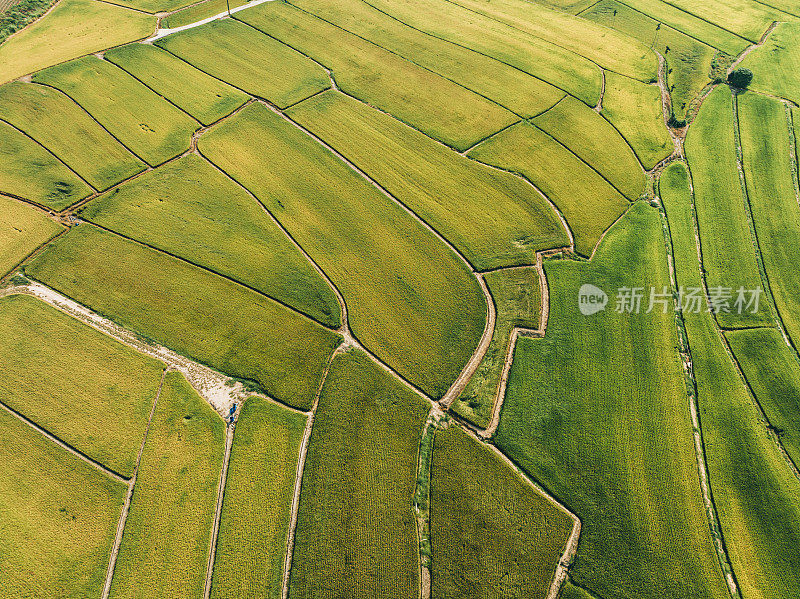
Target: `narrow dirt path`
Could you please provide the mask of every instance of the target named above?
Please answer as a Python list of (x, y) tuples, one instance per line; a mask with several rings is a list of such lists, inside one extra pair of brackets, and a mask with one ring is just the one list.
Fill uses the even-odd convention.
[(110, 556), (106, 577), (101, 599), (108, 599), (116, 563), (129, 511), (134, 489), (138, 476), (138, 472), (141, 459), (158, 401), (160, 397), (164, 381), (170, 368), (165, 368), (153, 403), (151, 409), (146, 427), (138, 453), (136, 461), (133, 475), (128, 484), (128, 489), (122, 511), (121, 512), (112, 549)]
[(151, 43), (157, 40), (178, 32), (198, 27), (216, 20), (225, 18), (232, 14), (236, 13), (248, 8), (275, 0), (250, 0), (250, 2), (235, 8), (230, 9), (199, 21), (178, 27), (174, 28), (160, 28), (160, 19), (155, 33), (142, 42), (144, 43)]

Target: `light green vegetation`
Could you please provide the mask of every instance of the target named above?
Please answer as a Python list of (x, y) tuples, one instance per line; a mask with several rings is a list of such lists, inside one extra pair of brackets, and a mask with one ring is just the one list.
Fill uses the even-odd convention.
[(683, 119), (690, 102), (703, 88), (708, 82), (711, 65), (715, 52), (714, 48), (657, 21), (616, 0), (602, 0), (580, 16), (621, 31), (656, 49), (664, 56), (667, 63), (667, 83), (670, 88), (673, 110), (677, 119)]
[(456, 426), (436, 432), (431, 478), (432, 596), (438, 599), (457, 598), (510, 597), (525, 598), (546, 596), (557, 564), (573, 525), (572, 519), (537, 491), (497, 456)]
[(788, 131), (786, 109), (781, 102), (750, 93), (738, 98), (738, 110), (744, 169), (748, 196), (765, 271), (778, 313), (795, 346), (800, 346), (800, 274), (796, 265), (798, 248), (800, 244), (800, 213), (791, 158), (792, 146)]
[(209, 76), (158, 47), (148, 44), (132, 44), (107, 51), (105, 58), (128, 72), (154, 90), (190, 114), (204, 125), (209, 125), (234, 111), (248, 100), (247, 95), (225, 83)]
[(565, 583), (559, 596), (560, 599), (597, 599), (583, 588), (579, 587), (572, 583), (568, 579)]
[(755, 396), (794, 463), (800, 465), (800, 365), (792, 349), (787, 345), (779, 332), (774, 329), (750, 329), (738, 331), (728, 331), (726, 336), (733, 352)]
[(223, 278), (169, 256), (85, 224), (58, 239), (26, 267), (26, 273), (127, 328), (227, 374), (256, 382), (272, 397), (294, 406), (309, 408), (327, 358), (340, 337), (295, 312)]
[(149, 415), (160, 381), (163, 364), (122, 345), (54, 308), (30, 296), (16, 295), (0, 299), (0, 352), (4, 357), (3, 377), (0, 381), (0, 394), (3, 402), (66, 443), (124, 476), (131, 476)]
[(785, 20), (787, 15), (763, 3), (746, 0), (667, 0), (669, 4), (694, 16), (705, 21), (713, 23), (746, 39), (753, 43), (757, 43), (762, 35), (774, 21)]
[(596, 170), (630, 200), (635, 200), (644, 190), (646, 177), (632, 149), (611, 124), (584, 104), (571, 97), (566, 97), (552, 109), (533, 120), (534, 124), (566, 146)]
[(155, 17), (96, 0), (62, 0), (51, 12), (4, 42), (0, 46), (0, 84), (32, 72), (85, 54), (146, 37), (155, 30)]
[(233, 19), (226, 19), (212, 22), (204, 26), (180, 32), (158, 40), (156, 44), (205, 72), (253, 95), (268, 100), (282, 109), (330, 87), (330, 80), (324, 69), (291, 48)]
[(417, 455), (422, 427), (428, 412), (427, 404), (355, 349), (334, 359), (322, 391), (309, 446), (303, 479), (291, 576), (290, 598), (342, 596), (352, 599), (392, 599), (415, 596), (418, 592), (418, 544), (412, 502), (416, 481)]
[(580, 56), (586, 57), (606, 69), (646, 82), (657, 76), (657, 59), (646, 44), (614, 30), (580, 18), (524, 0), (452, 0), (468, 9), (505, 23), (540, 38), (568, 49)]
[(605, 180), (566, 148), (535, 126), (524, 123), (510, 128), (482, 144), (470, 152), (469, 156), (479, 161), (521, 174), (532, 182), (555, 204), (565, 217), (574, 235), (576, 252), (589, 257), (602, 234), (629, 207), (629, 202)]
[(744, 59), (740, 66), (751, 69), (754, 75), (750, 88), (789, 99), (796, 103), (800, 102), (800, 84), (796, 75), (800, 69), (800, 23), (794, 22), (785, 22), (777, 25), (767, 38), (763, 46), (755, 50)]
[(0, 195), (0, 277), (5, 275), (38, 247), (63, 230), (65, 228), (42, 213), (34, 208), (16, 200)]
[[(723, 51), (730, 55), (737, 55), (749, 45), (749, 41), (734, 33), (723, 28), (715, 23), (717, 19), (706, 20), (695, 16), (695, 12), (691, 8), (687, 11), (682, 10), (669, 3), (659, 0), (624, 0), (624, 4), (662, 23)], [(722, 10), (731, 11), (730, 7)]]
[(456, 44), (428, 35), (416, 29), (409, 27), (359, 0), (342, 0), (332, 3), (321, 0), (291, 0), (293, 4), (350, 31), (402, 56), (411, 61), (494, 101), (523, 117), (532, 117), (553, 105), (563, 96), (564, 92), (535, 77), (492, 58)]
[(0, 410), (0, 527), (3, 549), (0, 553), (0, 570), (2, 574), (2, 596), (7, 599), (97, 597), (101, 595), (109, 556), (126, 489), (125, 485), (106, 476), (87, 463), (69, 453), (4, 410)]
[(211, 598), (216, 599), (281, 599), (283, 567), (299, 450), (304, 430), (305, 417), (256, 396), (247, 400), (238, 419), (228, 470), (213, 577)]
[(240, 19), (295, 48), (332, 70), (332, 75), (339, 89), (387, 112), (438, 140), (459, 150), (465, 150), (487, 136), (518, 120), (517, 116), (497, 104), (434, 73), (324, 21), (283, 2), (269, 2), (235, 16)]
[(479, 367), (460, 396), (453, 404), (453, 411), (482, 428), (488, 426), (499, 388), (500, 378), (508, 352), (513, 327), (521, 327), (535, 329), (539, 327), (541, 308), (541, 292), (538, 273), (533, 267), (487, 272), (484, 277), (496, 306), (496, 323), (491, 343)]
[(589, 60), (557, 45), (493, 19), (467, 10), (453, 3), (434, 0), (369, 0), (369, 4), (413, 27), (434, 36), (463, 46), (489, 56), (532, 75), (566, 91), (590, 105), (595, 105), (600, 95), (602, 83), (601, 69)]
[(134, 492), (113, 576), (110, 597), (139, 599), (146, 588), (148, 596), (170, 599), (200, 599), (203, 595), (209, 548), (225, 447), (225, 425), (221, 419), (177, 371), (166, 375), (141, 458)]
[(199, 123), (168, 102), (131, 76), (109, 62), (92, 55), (44, 70), (33, 75), (34, 82), (50, 85), (64, 92), (76, 101), (113, 135), (139, 157), (152, 166), (160, 164), (180, 154), (189, 148), (191, 134), (200, 127)]
[[(732, 288), (735, 297), (737, 289), (754, 290), (762, 287), (746, 207), (737, 167), (731, 94), (726, 85), (713, 91), (704, 102), (698, 115), (688, 132), (685, 149), (693, 180), (698, 224), (709, 288)], [(733, 327), (772, 323), (768, 301), (761, 301), (756, 314), (749, 310), (718, 313), (720, 323)]]
[(36, 142), (4, 122), (0, 121), (0, 193), (18, 196), (56, 210), (61, 210), (91, 194), (92, 190), (89, 186)]
[(199, 0), (118, 0), (118, 4), (127, 7), (141, 11), (152, 13), (162, 13), (174, 11), (195, 3)]
[(257, 201), (200, 157), (190, 155), (144, 175), (91, 202), (80, 214), (85, 219), (234, 279), (290, 306), (332, 328), (338, 328), (341, 323), (339, 304), (333, 290)]
[(456, 378), (477, 345), (485, 325), (486, 304), (478, 284), (465, 265), (430, 232), (314, 140), (262, 106), (252, 105), (201, 138), (198, 145), (201, 152), (253, 192), (285, 227), (337, 285), (348, 304), (349, 323), (356, 337), (397, 371), (432, 396), (440, 397)]
[(69, 98), (57, 90), (46, 86), (17, 82), (12, 82), (0, 87), (0, 117), (24, 132), (43, 145), (96, 189), (103, 190), (143, 170), (145, 166)]
[(195, 4), (165, 17), (161, 22), (161, 28), (175, 28), (200, 21), (207, 18), (226, 12), (229, 6), (233, 9), (243, 5), (247, 4), (249, 0), (206, 0), (206, 1)]
[[(722, 344), (722, 338), (710, 314), (685, 310), (684, 315), (695, 375), (701, 426), (710, 483), (728, 555), (743, 596), (761, 599), (778, 599), (794, 597), (800, 585), (800, 558), (796, 549), (800, 540), (800, 485), (768, 433), (760, 414)], [(702, 284), (691, 217), (690, 195), (685, 171), (681, 165), (673, 165), (665, 172), (660, 185), (672, 238), (678, 286), (697, 287)], [(778, 384), (788, 373), (785, 369), (771, 380), (754, 372), (755, 368), (767, 368), (773, 376), (788, 356), (769, 356), (768, 361), (757, 366), (749, 360), (767, 346), (749, 348), (739, 353), (756, 391), (763, 384)], [(744, 332), (730, 334), (735, 347), (745, 341)], [(767, 404), (774, 415), (779, 403), (773, 400)], [(790, 397), (781, 402), (783, 410), (791, 405)], [(696, 189), (698, 177), (693, 174)], [(759, 332), (761, 336), (773, 333)]]
[[(672, 599), (729, 598), (714, 548), (702, 499), (683, 374), (677, 351), (677, 332), (671, 306), (666, 314), (659, 303), (647, 314), (649, 297), (644, 297), (641, 313), (618, 313), (615, 298), (620, 287), (654, 287), (660, 292), (669, 282), (659, 211), (640, 201), (609, 231), (590, 264), (567, 261), (544, 262), (549, 283), (551, 311), (546, 336), (542, 339), (519, 339), (496, 441), (500, 449), (578, 515), (583, 523), (577, 557), (570, 574), (579, 585), (595, 590), (600, 597)], [(579, 312), (578, 289), (589, 282), (609, 293), (609, 303), (605, 310), (586, 317)]]
[(593, 0), (536, 0), (540, 3), (555, 9), (564, 11), (573, 14), (577, 14), (593, 4), (594, 4)]
[(638, 81), (606, 71), (605, 91), (602, 107), (602, 113), (615, 127), (629, 143), (646, 169), (652, 169), (658, 162), (667, 157), (674, 151), (674, 146), (664, 123), (661, 94), (658, 86), (644, 84)]
[(531, 186), (518, 178), (462, 157), (394, 119), (342, 94), (326, 92), (290, 110), (289, 116), (313, 132), (355, 164), (449, 240), (479, 270), (503, 266), (533, 263), (537, 250), (568, 245), (568, 237), (554, 210)]

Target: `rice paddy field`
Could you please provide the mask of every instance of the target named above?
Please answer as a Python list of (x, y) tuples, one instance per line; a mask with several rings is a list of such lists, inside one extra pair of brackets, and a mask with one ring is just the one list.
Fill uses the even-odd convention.
[(796, 599), (800, 585), (800, 283), (796, 266), (800, 236), (798, 8), (793, 0), (369, 0), (0, 0), (0, 597), (7, 599)]

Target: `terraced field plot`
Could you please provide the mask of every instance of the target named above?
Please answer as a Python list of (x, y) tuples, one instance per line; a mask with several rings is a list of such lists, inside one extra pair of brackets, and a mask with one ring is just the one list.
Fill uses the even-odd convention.
[(4, 196), (0, 196), (0, 276), (4, 276), (30, 254), (51, 238), (63, 231), (63, 227), (34, 208)]
[(794, 74), (800, 66), (800, 53), (797, 45), (800, 38), (800, 24), (787, 22), (778, 24), (765, 42), (763, 46), (753, 52), (744, 59), (742, 66), (750, 69), (755, 73), (751, 88), (791, 100), (796, 103), (800, 101), (800, 84)]

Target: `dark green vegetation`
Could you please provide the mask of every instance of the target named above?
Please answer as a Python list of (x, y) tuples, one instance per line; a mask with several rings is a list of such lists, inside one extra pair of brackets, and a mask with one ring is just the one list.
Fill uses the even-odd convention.
[(519, 120), (517, 116), (500, 106), (450, 81), (346, 31), (283, 2), (270, 2), (236, 15), (237, 18), (299, 50), (332, 71), (332, 76), (339, 89), (387, 112), (438, 140), (461, 151), (465, 150), (489, 135)]
[(605, 230), (628, 208), (629, 204), (625, 197), (598, 174), (561, 144), (538, 128), (527, 123), (523, 123), (509, 128), (470, 151), (469, 156), (479, 161), (520, 174), (537, 186), (555, 205), (563, 214), (574, 235), (576, 251), (585, 256), (591, 256), (598, 241)]
[(0, 12), (0, 44), (8, 37), (45, 13), (54, 2), (54, 0), (23, 0)]
[(92, 55), (80, 59), (49, 68), (33, 75), (34, 82), (53, 86), (70, 96), (131, 151), (152, 166), (158, 165), (178, 155), (189, 148), (191, 134), (200, 127), (199, 123), (125, 72), (109, 62)]
[(131, 44), (110, 50), (105, 54), (105, 58), (123, 69), (191, 115), (204, 125), (210, 125), (244, 104), (248, 99), (247, 95), (225, 83), (209, 76), (176, 57), (153, 45), (147, 44)]
[(398, 121), (357, 101), (335, 92), (326, 92), (291, 109), (288, 115), (317, 135), (361, 169), (433, 227), (460, 250), (475, 268), (484, 269), (531, 263), (535, 260), (535, 251), (568, 245), (567, 235), (554, 210), (530, 185), (516, 177), (476, 163), (458, 155)]
[(485, 301), (478, 284), (465, 265), (441, 241), (322, 146), (290, 124), (260, 105), (251, 105), (200, 139), (199, 151), (254, 193), (337, 285), (348, 304), (350, 325), (357, 338), (397, 371), (431, 395), (439, 398), (456, 378), (477, 345), (485, 325)]
[(572, 519), (536, 490), (497, 456), (457, 427), (451, 427), (436, 433), (431, 475), (432, 597), (439, 599), (498, 597), (544, 597), (551, 583), (555, 569), (573, 525)]
[(103, 190), (143, 170), (146, 166), (135, 157), (67, 96), (54, 88), (28, 83), (12, 82), (0, 87), (0, 117), (36, 140), (66, 164), (97, 190)]
[(188, 30), (174, 34), (157, 41), (157, 45), (207, 73), (253, 95), (268, 100), (282, 109), (331, 86), (330, 80), (325, 70), (291, 48), (235, 20), (227, 19), (210, 23), (203, 27)]
[(84, 223), (54, 242), (26, 268), (26, 273), (127, 328), (227, 374), (256, 382), (272, 397), (294, 406), (309, 407), (328, 356), (340, 339), (338, 335), (269, 299), (209, 272)]
[(322, 391), (309, 446), (303, 480), (291, 577), (290, 598), (297, 599), (312, 597), (342, 596), (354, 599), (392, 599), (415, 596), (418, 592), (418, 549), (415, 520), (411, 500), (415, 490), (418, 444), (428, 405), (355, 349), (334, 359)]
[(796, 348), (800, 346), (800, 272), (796, 267), (800, 237), (800, 213), (791, 153), (793, 148), (789, 134), (787, 109), (782, 103), (760, 95), (745, 93), (738, 98), (738, 111), (743, 163), (748, 197), (767, 280), (781, 320)]
[(141, 440), (161, 376), (163, 364), (137, 353), (54, 308), (30, 296), (17, 295), (0, 299), (0, 353), (3, 357), (3, 376), (0, 382), (0, 400), (63, 441), (124, 476), (132, 475)]
[(727, 80), (731, 86), (742, 90), (748, 87), (753, 77), (753, 73), (749, 69), (740, 67), (735, 69), (729, 73)]
[[(580, 545), (570, 574), (576, 582), (603, 597), (632, 598), (728, 598), (703, 506), (683, 375), (676, 350), (677, 338), (674, 316), (656, 303), (652, 312), (646, 314), (649, 298), (644, 298), (641, 313), (617, 313), (615, 297), (620, 287), (654, 287), (659, 291), (669, 285), (661, 223), (657, 209), (638, 202), (607, 234), (590, 264), (561, 261), (545, 262), (552, 310), (544, 339), (519, 339), (496, 441), (497, 446), (572, 510), (583, 520)], [(610, 294), (606, 310), (587, 317), (578, 312), (578, 289), (589, 282)]]
[(110, 598), (141, 598), (144, 588), (149, 596), (171, 599), (200, 599), (203, 595), (209, 547), (225, 444), (225, 425), (207, 403), (200, 398), (179, 372), (170, 372), (166, 376), (143, 450), (133, 497), (113, 576)]
[(34, 208), (11, 198), (0, 195), (0, 277), (4, 276), (34, 250), (54, 236), (64, 230), (63, 226), (48, 218), (45, 214)]
[(753, 74), (753, 78), (751, 87), (756, 90), (767, 92), (791, 100), (796, 103), (800, 101), (800, 83), (797, 75), (800, 70), (800, 50), (798, 50), (800, 42), (800, 24), (788, 22), (779, 24), (768, 37), (763, 46), (757, 49), (747, 56), (742, 63), (743, 67), (751, 69)]
[(91, 188), (51, 154), (33, 140), (4, 122), (0, 121), (0, 193), (21, 197), (56, 210), (63, 209), (91, 194)]
[(340, 308), (333, 290), (257, 201), (200, 157), (190, 155), (145, 175), (98, 198), (81, 211), (81, 217), (117, 232), (227, 276), (276, 299), (333, 328), (341, 326)]
[(101, 595), (109, 556), (126, 489), (124, 484), (109, 477), (63, 449), (4, 410), (0, 409), (0, 527), (3, 549), (0, 553), (0, 571), (2, 575), (2, 596), (9, 598), (50, 597), (56, 598), (97, 597)]
[[(724, 288), (752, 290), (762, 287), (746, 205), (738, 170), (731, 93), (724, 85), (713, 91), (705, 101), (687, 136), (685, 148), (694, 186), (698, 224), (709, 288)], [(733, 327), (772, 323), (768, 302), (762, 300), (756, 313), (746, 310), (741, 315), (736, 311), (719, 314), (720, 323)]]
[(228, 471), (213, 576), (211, 597), (215, 599), (281, 599), (283, 567), (299, 450), (304, 430), (305, 417), (257, 397), (247, 399), (238, 418)]
[(538, 272), (533, 268), (522, 268), (487, 272), (484, 277), (496, 306), (496, 323), (491, 343), (479, 367), (460, 396), (453, 404), (453, 411), (484, 429), (489, 424), (494, 404), (499, 390), (500, 378), (508, 351), (513, 328), (517, 326), (535, 330), (540, 327), (541, 305), (541, 293)]
[[(759, 411), (723, 344), (724, 340), (708, 312), (685, 311), (684, 316), (693, 363), (705, 454), (711, 487), (729, 558), (743, 596), (767, 599), (795, 597), (800, 584), (800, 557), (796, 551), (800, 538), (800, 484), (769, 434)], [(691, 201), (686, 172), (681, 164), (668, 167), (661, 179), (661, 193), (665, 204), (673, 246), (678, 286), (695, 287), (702, 285), (692, 218)], [(783, 343), (769, 332), (735, 332), (729, 334), (753, 389), (765, 400), (763, 406), (779, 423), (781, 415), (792, 412), (792, 396), (764, 396), (766, 386), (774, 395), (787, 372), (774, 378), (766, 377), (751, 360), (768, 349), (768, 336), (772, 336), (772, 343)], [(761, 365), (772, 370), (794, 359), (782, 350)], [(745, 349), (740, 346), (749, 333), (754, 344)], [(765, 344), (757, 344), (758, 336)]]

